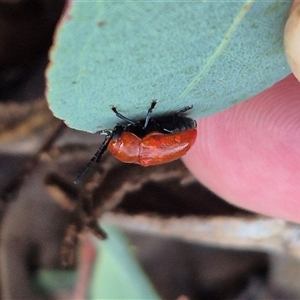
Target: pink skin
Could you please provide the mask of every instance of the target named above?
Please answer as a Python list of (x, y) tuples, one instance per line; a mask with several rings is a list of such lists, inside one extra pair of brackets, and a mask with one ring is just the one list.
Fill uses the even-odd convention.
[(202, 183), (222, 198), (233, 204), (255, 212), (296, 222), (300, 222), (300, 84), (293, 75), (290, 75), (273, 86), (248, 100), (219, 113), (202, 119), (198, 121), (198, 137), (196, 143), (184, 158), (186, 165)]

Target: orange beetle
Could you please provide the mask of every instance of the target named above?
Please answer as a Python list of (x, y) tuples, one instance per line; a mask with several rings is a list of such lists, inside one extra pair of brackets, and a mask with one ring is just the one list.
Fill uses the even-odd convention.
[(119, 160), (125, 163), (132, 163), (139, 164), (145, 167), (170, 162), (176, 160), (185, 154), (195, 142), (197, 133), (197, 124), (195, 120), (182, 115), (194, 106), (187, 106), (180, 110), (172, 114), (155, 118), (151, 118), (151, 113), (157, 102), (153, 100), (144, 120), (134, 121), (124, 116), (117, 111), (116, 107), (112, 107), (113, 112), (121, 119), (127, 123), (125, 125), (117, 124), (113, 130), (102, 130), (95, 133), (100, 134), (105, 134), (106, 136), (103, 142), (93, 157), (86, 166), (82, 173), (77, 176), (75, 183), (79, 182), (87, 171), (92, 163), (98, 162), (103, 154), (108, 148), (113, 155)]

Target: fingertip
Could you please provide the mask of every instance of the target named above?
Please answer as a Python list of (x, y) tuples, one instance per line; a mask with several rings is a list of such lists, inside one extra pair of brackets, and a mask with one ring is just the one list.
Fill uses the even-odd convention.
[(296, 1), (295, 0), (291, 8), (289, 17), (286, 23), (284, 33), (284, 44), (286, 56), (289, 64), (294, 74), (298, 81), (300, 81), (300, 24), (300, 2)]
[(198, 136), (195, 144), (183, 159), (186, 165), (196, 178), (216, 194), (234, 205), (274, 217), (278, 217), (295, 222), (300, 222), (300, 203), (297, 199), (300, 192), (300, 117), (300, 104), (299, 100), (300, 86), (292, 74), (268, 89), (250, 99), (211, 116), (198, 120)]

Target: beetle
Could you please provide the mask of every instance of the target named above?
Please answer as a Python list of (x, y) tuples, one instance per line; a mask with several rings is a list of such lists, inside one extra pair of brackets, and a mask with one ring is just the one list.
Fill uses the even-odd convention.
[(191, 105), (187, 106), (174, 113), (158, 117), (151, 118), (152, 112), (158, 101), (153, 100), (149, 108), (145, 119), (136, 121), (130, 119), (119, 113), (116, 107), (112, 106), (111, 108), (118, 118), (124, 121), (124, 124), (117, 124), (113, 130), (101, 130), (96, 132), (96, 134), (105, 134), (106, 136), (103, 142), (95, 154), (88, 163), (83, 171), (75, 179), (74, 183), (79, 183), (92, 164), (99, 161), (104, 152), (108, 149), (117, 159), (125, 163), (131, 163), (138, 164), (144, 167), (171, 162), (179, 158), (185, 154), (195, 142), (197, 133), (197, 124), (195, 120), (182, 114), (194, 107)]

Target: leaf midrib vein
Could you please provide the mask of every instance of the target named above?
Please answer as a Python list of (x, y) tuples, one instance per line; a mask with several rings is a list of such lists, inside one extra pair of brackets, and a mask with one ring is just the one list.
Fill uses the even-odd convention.
[(194, 87), (201, 79), (209, 69), (212, 65), (219, 55), (221, 55), (225, 47), (226, 47), (229, 42), (231, 37), (237, 28), (239, 24), (243, 19), (248, 10), (250, 9), (255, 0), (247, 0), (243, 5), (236, 16), (231, 25), (222, 39), (222, 40), (210, 58), (207, 62), (202, 69), (202, 70), (192, 81), (183, 92), (179, 97), (177, 101), (175, 102), (180, 102)]

